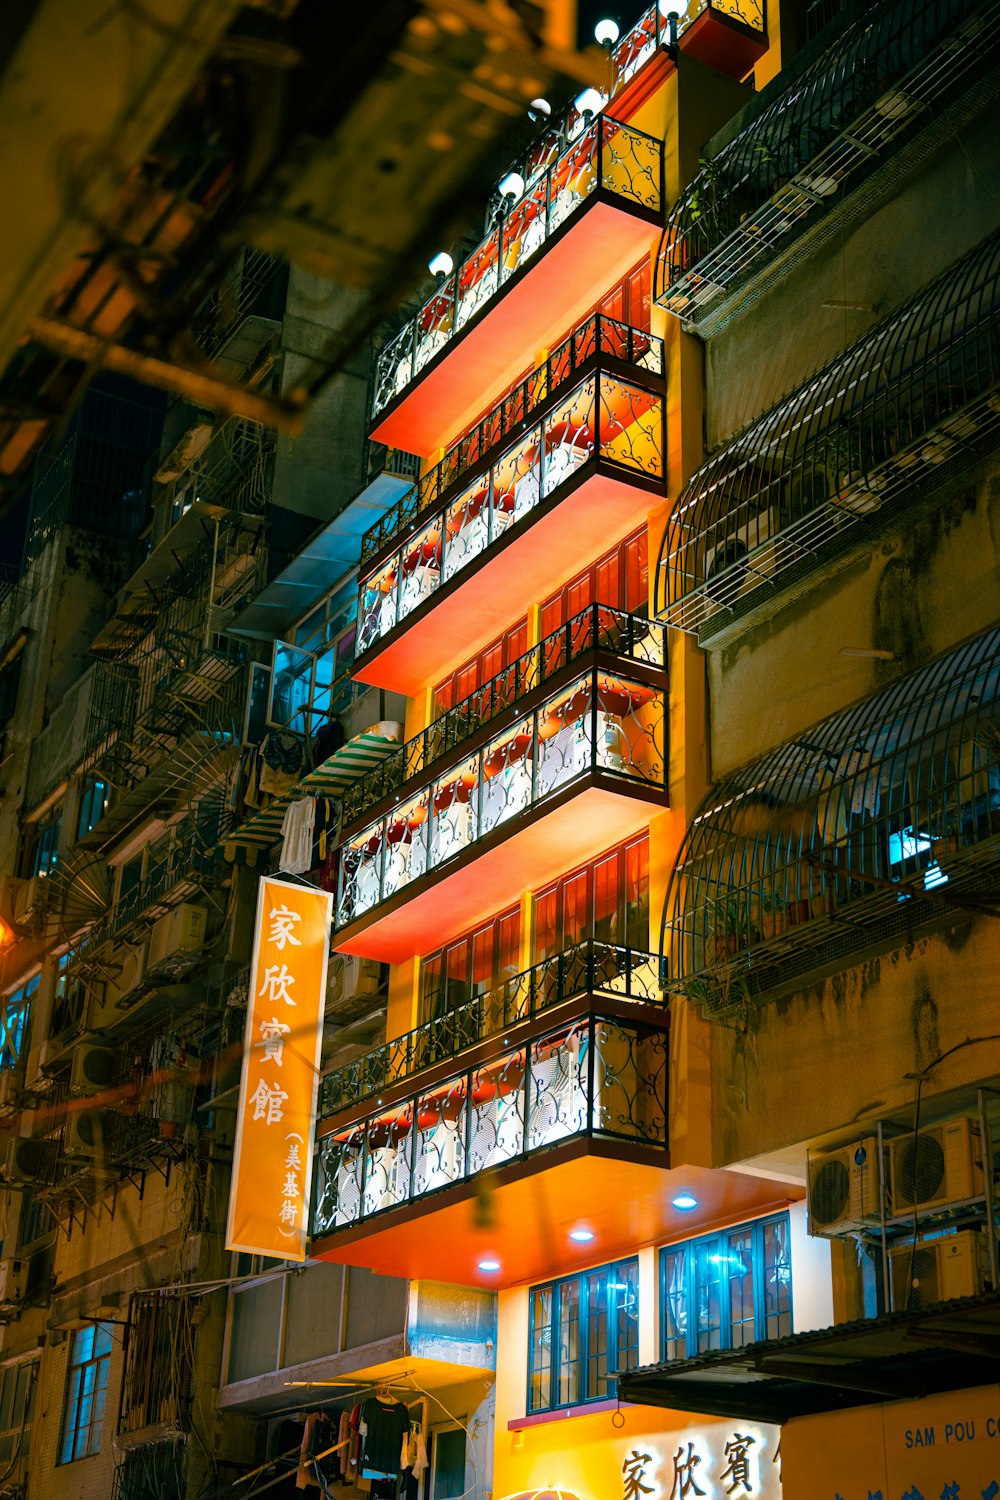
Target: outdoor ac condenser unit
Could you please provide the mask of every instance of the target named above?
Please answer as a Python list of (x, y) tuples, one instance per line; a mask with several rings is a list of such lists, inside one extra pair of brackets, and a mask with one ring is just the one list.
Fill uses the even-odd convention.
[(955, 1234), (898, 1246), (890, 1250), (890, 1272), (894, 1311), (918, 1311), (942, 1301), (973, 1295), (983, 1291), (986, 1282), (988, 1253), (984, 1235), (977, 1231), (963, 1231)]
[(807, 1197), (810, 1233), (826, 1235), (849, 1229), (879, 1216), (879, 1165), (877, 1136), (867, 1136), (831, 1151), (816, 1154), (809, 1160)]
[(115, 1048), (86, 1042), (74, 1047), (72, 1055), (70, 1086), (71, 1092), (78, 1095), (88, 1095), (100, 1093), (109, 1087), (113, 1078), (115, 1062)]
[(191, 952), (199, 950), (204, 944), (207, 919), (207, 908), (191, 903), (184, 903), (155, 922), (148, 945), (148, 967), (152, 969), (178, 952)]
[(894, 1139), (890, 1145), (892, 1195), (892, 1214), (899, 1215), (912, 1209), (925, 1210), (980, 1196), (984, 1191), (982, 1143), (978, 1124), (963, 1116)]

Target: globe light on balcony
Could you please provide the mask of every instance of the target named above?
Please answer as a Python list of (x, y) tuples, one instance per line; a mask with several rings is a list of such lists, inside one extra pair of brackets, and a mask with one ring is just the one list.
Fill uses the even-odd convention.
[(580, 1244), (592, 1242), (595, 1237), (592, 1231), (584, 1227), (579, 1227), (570, 1231), (569, 1238), (573, 1241)]
[(428, 269), (435, 277), (444, 278), (451, 274), (454, 267), (453, 259), (447, 252), (441, 251), (436, 254), (428, 264)]
[(603, 96), (597, 89), (590, 87), (577, 96), (574, 102), (575, 107), (587, 123), (603, 109), (605, 101)]
[(689, 1192), (681, 1192), (672, 1199), (673, 1206), (679, 1210), (684, 1211), (689, 1211), (698, 1207), (698, 1200)]
[(618, 40), (620, 33), (620, 29), (616, 21), (610, 18), (605, 18), (598, 21), (594, 29), (595, 40), (601, 45), (610, 49)]
[(494, 1273), (500, 1271), (500, 1262), (494, 1258), (488, 1257), (478, 1261), (478, 1267), (480, 1271), (488, 1273)]
[(552, 107), (547, 99), (540, 97), (532, 100), (528, 109), (528, 114), (530, 119), (536, 122), (541, 119), (549, 117), (552, 111)]
[(498, 185), (498, 190), (504, 198), (516, 200), (522, 196), (525, 190), (525, 180), (518, 172), (512, 171), (503, 178)]

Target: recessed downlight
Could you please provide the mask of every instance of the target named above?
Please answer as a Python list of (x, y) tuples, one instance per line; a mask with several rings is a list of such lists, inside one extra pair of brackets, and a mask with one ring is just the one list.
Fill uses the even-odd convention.
[(672, 1199), (672, 1203), (675, 1208), (684, 1211), (689, 1211), (698, 1207), (698, 1201), (690, 1192), (681, 1192)]
[(478, 1267), (482, 1272), (492, 1273), (500, 1270), (500, 1262), (493, 1258), (488, 1257), (478, 1261)]
[(595, 1238), (594, 1233), (590, 1230), (584, 1227), (579, 1227), (570, 1231), (569, 1238), (578, 1243), (589, 1243)]

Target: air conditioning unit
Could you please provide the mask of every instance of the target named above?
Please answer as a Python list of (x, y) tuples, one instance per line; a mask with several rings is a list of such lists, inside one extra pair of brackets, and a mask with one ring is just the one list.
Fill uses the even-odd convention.
[(141, 986), (147, 968), (148, 944), (144, 943), (126, 949), (122, 958), (121, 970), (115, 982), (120, 997), (124, 997)]
[(913, 1209), (926, 1210), (980, 1196), (984, 1191), (982, 1146), (979, 1125), (966, 1117), (960, 1117), (893, 1140), (890, 1145), (892, 1196), (892, 1213), (898, 1215)]
[(65, 1157), (89, 1159), (102, 1155), (105, 1148), (106, 1128), (111, 1116), (99, 1109), (81, 1111), (77, 1110), (67, 1115), (62, 1138), (62, 1151)]
[[(711, 598), (730, 604), (745, 593), (771, 578), (777, 570), (776, 535), (779, 529), (777, 506), (766, 506), (758, 514), (749, 514), (744, 524), (706, 548), (705, 563), (706, 591)], [(713, 589), (713, 578), (724, 573), (729, 575), (717, 583)], [(746, 507), (739, 508), (746, 514)], [(752, 552), (752, 563), (748, 560)]]
[(334, 954), (330, 960), (328, 991), (328, 999), (331, 1004), (357, 998), (374, 998), (379, 992), (381, 966), (377, 961), (350, 954)]
[(879, 1217), (879, 1150), (877, 1136), (867, 1136), (831, 1151), (816, 1154), (810, 1158), (808, 1169), (808, 1213), (810, 1233), (829, 1234), (856, 1227)]
[(207, 920), (207, 908), (191, 903), (184, 903), (154, 923), (148, 946), (148, 968), (152, 969), (175, 954), (181, 952), (193, 952), (201, 949), (204, 944)]
[(18, 1137), (8, 1142), (4, 1165), (4, 1178), (9, 1183), (19, 1182), (26, 1183), (48, 1180), (58, 1151), (57, 1143), (51, 1140), (29, 1137)]
[(102, 1092), (110, 1086), (114, 1077), (116, 1049), (108, 1046), (86, 1042), (73, 1047), (70, 1083), (71, 1092), (78, 1095), (90, 1095)]
[(0, 1260), (0, 1304), (8, 1305), (22, 1301), (25, 1295), (29, 1263), (27, 1258), (7, 1258)]
[(932, 1239), (919, 1239), (916, 1244), (900, 1245), (889, 1251), (893, 1310), (900, 1311), (919, 1311), (942, 1301), (975, 1295), (985, 1289), (988, 1271), (988, 1253), (985, 1236), (978, 1231), (964, 1231)]

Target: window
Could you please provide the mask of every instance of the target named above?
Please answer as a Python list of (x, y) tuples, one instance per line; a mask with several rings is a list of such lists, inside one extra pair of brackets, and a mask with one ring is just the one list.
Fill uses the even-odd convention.
[(572, 872), (535, 895), (534, 962), (541, 962), (587, 939), (647, 951), (649, 942), (648, 834), (644, 834), (605, 853), (595, 861)]
[(0, 1463), (9, 1474), (15, 1462), (24, 1459), (29, 1452), (34, 1401), (39, 1367), (37, 1358), (4, 1365), (0, 1370)]
[(28, 825), (25, 831), (22, 870), (26, 879), (38, 875), (47, 876), (55, 867), (57, 862), (61, 831), (62, 805), (59, 801), (38, 820)]
[(446, 1014), (516, 975), (521, 969), (521, 916), (519, 907), (514, 907), (443, 949), (429, 955), (422, 960), (420, 1014), (422, 1022)]
[(99, 1322), (76, 1331), (73, 1335), (62, 1435), (59, 1453), (59, 1463), (64, 1464), (100, 1452), (109, 1376), (114, 1323)]
[(710, 1350), (741, 1347), (757, 1339), (785, 1337), (793, 1332), (789, 1217), (786, 1213), (660, 1250), (660, 1274), (662, 1359), (679, 1361)]
[(521, 621), (456, 670), (436, 687), (434, 697), (434, 712), (437, 717), (465, 700), (511, 665), (527, 651), (527, 622)]
[(615, 1396), (617, 1374), (635, 1368), (638, 1362), (638, 1261), (636, 1257), (530, 1290), (528, 1413), (564, 1408)]
[(596, 603), (642, 615), (648, 611), (648, 563), (647, 534), (644, 527), (603, 556), (543, 602), (541, 617), (541, 637), (545, 638), (592, 604)]
[(621, 280), (605, 297), (600, 304), (600, 312), (615, 320), (645, 331), (650, 330), (650, 263), (647, 257)]
[(430, 1500), (456, 1500), (467, 1493), (466, 1474), (466, 1438), (464, 1428), (449, 1425), (435, 1428), (431, 1435), (430, 1468)]
[(81, 786), (77, 831), (77, 838), (81, 838), (91, 831), (101, 820), (108, 808), (110, 800), (110, 785), (99, 777), (87, 776)]
[(0, 1011), (0, 1070), (12, 1068), (17, 1065), (25, 1040), (29, 1033), (29, 1019), (31, 1002), (39, 987), (41, 973), (37, 973), (28, 980), (5, 996)]

